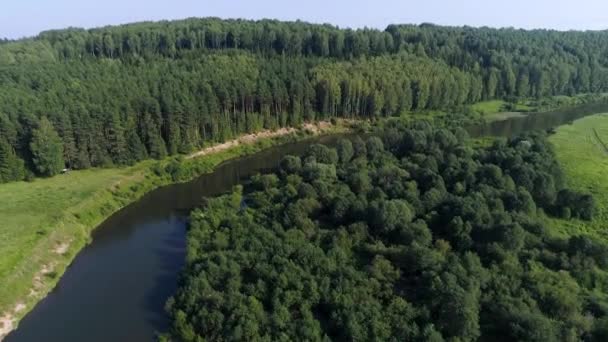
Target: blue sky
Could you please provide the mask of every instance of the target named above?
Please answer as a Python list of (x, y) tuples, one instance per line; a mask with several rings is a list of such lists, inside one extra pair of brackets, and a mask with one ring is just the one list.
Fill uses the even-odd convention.
[(0, 10), (0, 37), (16, 38), (34, 35), (43, 30), (74, 26), (86, 28), (144, 20), (175, 19), (189, 17), (217, 16), (224, 18), (271, 18), (287, 20), (301, 19), (306, 21), (322, 23), (328, 22), (343, 27), (367, 27), (385, 28), (388, 23), (412, 23), (431, 22), (436, 24), (528, 28), (550, 28), (562, 30), (575, 29), (608, 29), (608, 1), (602, 0), (409, 0), (311, 0), (301, 1), (279, 0), (122, 0), (4, 0)]

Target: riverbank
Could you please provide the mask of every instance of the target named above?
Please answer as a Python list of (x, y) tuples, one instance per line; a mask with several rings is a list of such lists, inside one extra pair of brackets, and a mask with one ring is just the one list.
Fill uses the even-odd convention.
[(569, 107), (582, 105), (606, 100), (607, 94), (578, 94), (573, 96), (553, 96), (540, 99), (534, 99), (520, 100), (516, 102), (509, 102), (502, 100), (493, 100), (476, 103), (470, 106), (469, 114), (472, 120), (479, 120), (487, 122), (502, 121), (517, 117), (524, 117), (533, 113), (551, 111)]
[[(268, 147), (320, 134), (344, 132), (353, 122), (339, 120), (337, 126), (326, 123), (315, 125), (306, 125), (297, 129), (282, 129), (278, 131), (266, 131), (242, 136), (219, 145), (208, 146), (188, 156), (173, 157), (162, 161), (147, 161), (128, 168), (75, 171), (69, 174), (27, 183), (23, 182), (0, 185), (0, 203), (8, 203), (0, 208), (0, 217), (7, 217), (0, 230), (0, 280), (0, 320), (0, 333), (10, 331), (27, 312), (54, 287), (66, 268), (76, 255), (90, 240), (90, 234), (96, 227), (114, 212), (140, 198), (146, 193), (160, 186), (188, 180), (212, 170), (225, 160), (257, 152)], [(608, 142), (608, 136), (598, 127), (598, 135)], [(568, 148), (568, 141), (575, 138), (569, 137), (563, 144)], [(576, 226), (570, 228), (570, 232), (576, 232)], [(582, 146), (580, 151), (585, 151), (587, 147)]]
[[(331, 129), (332, 124), (328, 122), (323, 121), (315, 124), (307, 123), (300, 128), (286, 127), (274, 131), (266, 130), (255, 133), (244, 135), (236, 139), (231, 140), (227, 142), (202, 149), (187, 156), (186, 159), (191, 159), (219, 152), (245, 144), (250, 144), (262, 139), (266, 139), (273, 138), (290, 134), (294, 134), (301, 130), (310, 134), (315, 135), (327, 131)], [(348, 123), (353, 121), (342, 120), (341, 123)]]
[[(74, 171), (68, 174), (46, 179), (39, 179), (29, 183), (22, 182), (0, 185), (0, 203), (7, 203), (0, 210), (0, 217), (6, 218), (0, 230), (0, 284), (0, 338), (16, 327), (17, 322), (43, 298), (56, 284), (66, 268), (78, 253), (90, 240), (91, 232), (103, 221), (121, 208), (137, 200), (155, 188), (180, 181), (185, 181), (212, 170), (226, 160), (260, 151), (269, 147), (318, 135), (345, 132), (349, 130), (350, 122), (338, 121), (335, 125), (324, 123), (303, 126), (298, 129), (284, 129), (277, 131), (266, 131), (241, 137), (216, 146), (210, 146), (185, 158), (171, 158), (161, 161), (147, 161), (128, 168)], [(191, 172), (176, 177), (166, 170), (177, 160)]]
[(550, 219), (557, 233), (566, 235), (583, 234), (608, 242), (608, 199), (608, 153), (604, 145), (608, 142), (608, 114), (599, 114), (576, 120), (570, 125), (564, 125), (557, 128), (555, 133), (549, 139), (554, 146), (557, 158), (564, 171), (566, 181), (568, 186), (575, 190), (587, 192), (593, 194), (597, 205), (597, 211), (592, 221)]

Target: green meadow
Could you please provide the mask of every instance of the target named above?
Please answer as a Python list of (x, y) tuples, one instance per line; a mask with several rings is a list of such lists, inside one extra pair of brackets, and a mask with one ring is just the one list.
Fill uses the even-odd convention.
[(575, 190), (585, 191), (593, 194), (597, 204), (597, 211), (594, 219), (590, 222), (575, 220), (553, 220), (554, 225), (560, 233), (569, 235), (583, 233), (608, 241), (608, 195), (608, 151), (605, 146), (608, 141), (608, 114), (599, 114), (574, 121), (572, 125), (561, 125), (549, 139), (554, 146), (557, 157), (565, 173), (567, 185)]
[[(36, 298), (38, 293), (23, 297), (30, 291), (45, 292), (44, 284), (53, 280), (53, 275), (57, 274), (74, 252), (87, 242), (89, 229), (88, 224), (97, 223), (105, 211), (110, 211), (119, 204), (113, 201), (112, 190), (120, 188), (122, 183), (131, 183), (142, 179), (144, 169), (140, 166), (126, 169), (97, 169), (76, 171), (54, 177), (27, 182), (8, 183), (0, 186), (0, 215), (2, 222), (0, 229), (0, 270), (0, 308), (5, 309), (15, 304), (15, 298), (22, 298), (25, 303), (29, 297)], [(38, 274), (44, 265), (54, 270), (45, 275)], [(36, 289), (32, 287), (32, 281), (37, 275), (41, 276)], [(100, 214), (93, 214), (94, 210)]]
[(508, 103), (503, 100), (491, 100), (487, 101), (479, 102), (471, 106), (473, 110), (480, 113), (489, 114), (493, 114), (506, 111), (523, 112), (532, 110), (535, 108), (529, 105), (519, 102), (515, 104), (511, 104), (515, 107), (507, 110)]

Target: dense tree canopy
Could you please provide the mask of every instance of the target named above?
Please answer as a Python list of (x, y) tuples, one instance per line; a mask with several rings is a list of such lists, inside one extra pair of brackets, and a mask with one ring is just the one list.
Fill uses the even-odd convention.
[(65, 163), (72, 168), (130, 164), (143, 159), (188, 152), (206, 142), (226, 140), (236, 134), (337, 116), (380, 117), (413, 110), (447, 109), (485, 99), (527, 97), (607, 91), (608, 34), (604, 32), (566, 32), (458, 27), (391, 25), (385, 31), (367, 29), (355, 30), (297, 22), (230, 20), (208, 18), (154, 23), (149, 22), (87, 30), (71, 29), (42, 32), (38, 37), (0, 43), (0, 144), (8, 143), (28, 168), (42, 175), (34, 166), (31, 136), (42, 117), (47, 117), (61, 138)]
[[(601, 340), (606, 337), (608, 299), (605, 294), (608, 247), (586, 237), (557, 238), (546, 224), (545, 213), (570, 212), (587, 220), (593, 215), (594, 205), (592, 197), (563, 188), (560, 169), (544, 136), (536, 134), (498, 142), (487, 148), (471, 149), (462, 130), (453, 132), (420, 124), (407, 128), (391, 123), (376, 138), (340, 142), (334, 150), (317, 144), (304, 157), (286, 156), (276, 173), (253, 177), (244, 187), (237, 187), (232, 194), (208, 200), (203, 207), (192, 212), (188, 239), (187, 262), (178, 293), (167, 304), (173, 320), (172, 334), (180, 341), (222, 340), (227, 341), (253, 340), (278, 341), (304, 340), (486, 341), (556, 341)], [(583, 205), (578, 199), (589, 198)]]

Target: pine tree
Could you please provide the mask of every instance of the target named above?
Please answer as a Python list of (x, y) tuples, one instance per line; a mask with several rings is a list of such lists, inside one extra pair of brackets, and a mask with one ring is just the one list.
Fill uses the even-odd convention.
[(25, 172), (24, 161), (17, 156), (16, 155), (12, 147), (6, 142), (0, 140), (0, 183), (14, 181), (22, 180), (25, 176)]
[(45, 116), (40, 121), (38, 128), (33, 131), (30, 147), (33, 157), (33, 161), (37, 171), (40, 175), (51, 176), (58, 174), (65, 166), (63, 155), (63, 145), (61, 139), (51, 123)]
[(108, 149), (114, 163), (119, 165), (123, 165), (128, 163), (127, 156), (125, 152), (127, 147), (124, 135), (124, 131), (118, 113), (113, 113), (109, 118), (105, 128), (106, 138), (109, 144)]
[(126, 126), (126, 132), (125, 136), (126, 142), (126, 161), (128, 164), (132, 164), (138, 161), (146, 159), (148, 156), (145, 145), (143, 143), (137, 132), (137, 129), (134, 120), (129, 120)]

